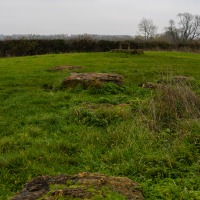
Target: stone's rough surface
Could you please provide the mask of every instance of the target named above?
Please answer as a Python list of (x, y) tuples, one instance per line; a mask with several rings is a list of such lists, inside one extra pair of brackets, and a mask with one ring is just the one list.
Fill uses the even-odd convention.
[[(58, 197), (63, 197), (69, 199), (79, 198), (80, 199), (91, 199), (98, 195), (98, 197), (106, 198), (108, 194), (108, 191), (115, 192), (129, 200), (144, 200), (143, 196), (141, 192), (138, 188), (138, 184), (127, 178), (123, 177), (118, 177), (108, 176), (96, 173), (92, 174), (84, 172), (79, 174), (71, 175), (67, 175), (51, 176), (53, 177), (48, 176), (44, 176), (36, 178), (26, 184), (24, 189), (17, 195), (11, 198), (13, 200), (35, 200), (40, 198), (45, 199), (51, 200), (58, 199)], [(108, 189), (105, 193), (105, 186)]]
[(99, 86), (103, 84), (104, 83), (108, 82), (113, 83), (118, 85), (122, 85), (124, 81), (123, 80), (123, 76), (119, 75), (120, 74), (102, 73), (72, 73), (71, 76), (65, 78), (62, 83), (64, 87), (74, 87), (78, 85), (81, 85), (87, 88), (87, 87), (94, 86)]
[(49, 187), (48, 182), (49, 177), (45, 176), (44, 176), (33, 179), (31, 182), (28, 182), (25, 187), (21, 192), (20, 194), (15, 196), (16, 197), (10, 198), (13, 200), (34, 200), (44, 195), (49, 191)]
[(72, 66), (68, 65), (70, 66), (57, 66), (47, 70), (47, 71), (51, 71), (49, 72), (53, 71), (57, 71), (70, 70), (75, 70), (84, 68), (81, 66)]

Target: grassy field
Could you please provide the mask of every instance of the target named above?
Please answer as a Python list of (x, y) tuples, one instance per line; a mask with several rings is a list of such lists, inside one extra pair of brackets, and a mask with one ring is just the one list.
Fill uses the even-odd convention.
[[(198, 96), (200, 95), (200, 54), (169, 52), (145, 52), (145, 55), (129, 55), (121, 53), (81, 53), (50, 55), (10, 58), (0, 58), (0, 199), (6, 199), (22, 189), (26, 181), (40, 175), (72, 174), (85, 171), (102, 173), (117, 176), (125, 176), (140, 183), (142, 188), (145, 199), (200, 199), (200, 178), (199, 174), (200, 166), (199, 146), (200, 128)], [(60, 65), (73, 65), (84, 66), (77, 72), (105, 72), (118, 73), (124, 76), (125, 84), (121, 87), (111, 84), (106, 84), (101, 88), (90, 88), (85, 90), (81, 87), (65, 89), (60, 88), (63, 78), (69, 75), (71, 71), (48, 72), (47, 69)], [(185, 107), (178, 102), (176, 113), (168, 112), (170, 106), (160, 97), (164, 93), (138, 87), (138, 84), (148, 81), (160, 83), (165, 82), (170, 88), (177, 89), (171, 78), (176, 75), (195, 77), (182, 87), (180, 95), (191, 92), (195, 97), (195, 103), (191, 102)], [(188, 113), (188, 109), (193, 111)]]

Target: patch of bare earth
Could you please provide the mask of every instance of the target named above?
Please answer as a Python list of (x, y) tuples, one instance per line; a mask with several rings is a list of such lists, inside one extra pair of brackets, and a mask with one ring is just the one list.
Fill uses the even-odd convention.
[(10, 199), (15, 200), (37, 200), (35, 199), (54, 200), (59, 198), (57, 197), (62, 197), (68, 199), (78, 198), (83, 199), (92, 199), (95, 195), (99, 195), (103, 198), (106, 198), (107, 193), (103, 192), (103, 188), (107, 187), (111, 191), (118, 193), (124, 197), (129, 200), (144, 200), (143, 196), (141, 192), (138, 188), (138, 183), (134, 182), (128, 178), (122, 177), (118, 177), (108, 176), (101, 174), (94, 173), (94, 174), (84, 172), (79, 174), (71, 175), (45, 176), (38, 177), (27, 183), (24, 188), (20, 193)]
[(69, 70), (74, 70), (83, 69), (83, 67), (81, 66), (74, 66), (68, 65), (66, 66), (56, 66), (52, 68), (47, 70), (47, 71), (52, 72), (60, 71)]

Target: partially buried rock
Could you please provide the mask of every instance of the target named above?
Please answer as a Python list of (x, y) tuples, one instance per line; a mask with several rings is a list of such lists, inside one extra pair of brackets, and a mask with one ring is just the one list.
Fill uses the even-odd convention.
[(141, 192), (138, 188), (138, 184), (127, 178), (123, 177), (118, 177), (108, 176), (96, 173), (92, 174), (85, 172), (73, 175), (46, 176), (39, 177), (34, 179), (26, 184), (25, 188), (21, 192), (15, 196), (10, 199), (15, 200), (34, 200), (38, 199), (47, 200), (53, 200), (61, 198), (64, 199), (92, 199), (96, 198), (101, 199), (110, 199), (110, 196), (115, 196), (122, 197), (128, 200), (144, 200), (143, 196)]
[(63, 80), (62, 85), (65, 87), (74, 87), (80, 85), (84, 86), (86, 88), (92, 86), (99, 86), (103, 84), (104, 83), (113, 83), (118, 85), (122, 85), (124, 81), (123, 80), (123, 76), (118, 74), (104, 73), (72, 73), (71, 76), (67, 77)]

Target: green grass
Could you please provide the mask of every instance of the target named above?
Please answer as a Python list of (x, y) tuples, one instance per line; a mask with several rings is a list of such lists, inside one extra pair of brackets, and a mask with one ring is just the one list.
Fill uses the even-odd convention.
[[(103, 173), (116, 176), (126, 176), (140, 183), (142, 187), (145, 199), (199, 199), (200, 193), (200, 181), (199, 172), (200, 168), (199, 145), (200, 119), (182, 119), (174, 129), (166, 127), (158, 131), (150, 129), (141, 118), (140, 111), (143, 106), (148, 110), (148, 102), (154, 94), (152, 90), (139, 88), (138, 84), (147, 81), (155, 82), (163, 77), (174, 75), (184, 75), (194, 77), (195, 93), (200, 95), (200, 54), (169, 52), (145, 52), (145, 55), (131, 55), (120, 53), (82, 53), (50, 55), (10, 58), (0, 58), (0, 194), (0, 198), (5, 199), (20, 191), (26, 182), (34, 177), (41, 175), (71, 174), (85, 171)], [(124, 76), (126, 82), (122, 88), (109, 84), (100, 89), (92, 89), (84, 90), (80, 87), (74, 89), (58, 90), (63, 78), (69, 75), (70, 71), (60, 72), (49, 72), (45, 70), (55, 66), (67, 64), (85, 66), (78, 72), (105, 72), (118, 73)], [(92, 109), (87, 105), (99, 105), (99, 109)], [(54, 90), (45, 90), (44, 85), (52, 86)], [(112, 104), (112, 108), (104, 108), (104, 104)], [(127, 107), (120, 107), (119, 104), (127, 104)]]

